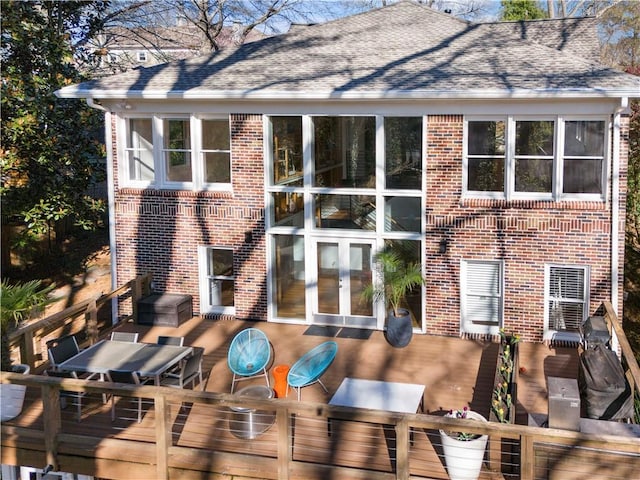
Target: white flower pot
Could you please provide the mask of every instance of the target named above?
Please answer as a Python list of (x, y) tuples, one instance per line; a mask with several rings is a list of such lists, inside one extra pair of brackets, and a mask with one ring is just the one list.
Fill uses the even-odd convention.
[[(24, 401), (26, 386), (13, 384), (0, 384), (0, 421), (3, 422), (15, 418), (21, 413)], [(19, 373), (27, 374), (31, 371), (29, 365), (21, 364), (13, 366), (12, 371)]]
[[(470, 440), (459, 440), (449, 435), (446, 431), (440, 430), (441, 442), (444, 452), (446, 466), (448, 475), (451, 480), (476, 480), (479, 476), (483, 461), (488, 437), (486, 434)], [(467, 411), (467, 418), (487, 422), (483, 416), (473, 411)]]

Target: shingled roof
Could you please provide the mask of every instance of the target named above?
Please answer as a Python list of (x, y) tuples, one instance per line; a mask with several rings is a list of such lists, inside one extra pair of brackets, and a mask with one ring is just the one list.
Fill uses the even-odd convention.
[[(382, 8), (243, 45), (236, 50), (134, 70), (61, 89), (57, 94), (63, 97), (124, 98), (251, 98), (274, 99), (379, 98), (491, 98), (509, 97), (530, 98), (542, 96), (563, 97), (640, 97), (640, 78), (608, 68), (593, 58), (579, 57), (575, 42), (566, 39), (583, 28), (579, 21), (568, 22), (553, 36), (547, 31), (560, 22), (519, 23), (495, 24), (472, 24), (413, 2), (405, 1)], [(591, 42), (583, 51), (593, 57)]]

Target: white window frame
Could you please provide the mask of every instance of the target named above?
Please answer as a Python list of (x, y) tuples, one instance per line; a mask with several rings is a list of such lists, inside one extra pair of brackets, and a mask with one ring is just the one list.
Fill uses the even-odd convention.
[[(193, 142), (195, 146), (193, 156), (195, 169), (194, 174), (195, 174), (194, 181), (198, 189), (214, 191), (230, 191), (233, 179), (231, 139), (231, 132), (230, 115), (217, 115), (215, 116), (199, 116), (193, 126), (192, 134)], [(226, 120), (229, 124), (229, 150), (209, 150), (203, 148), (203, 135), (202, 122), (209, 120)], [(228, 153), (229, 158), (230, 182), (206, 182), (204, 154), (209, 152), (218, 153)]]
[[(154, 126), (153, 117), (146, 115), (133, 115), (119, 119), (118, 126), (120, 142), (118, 142), (119, 146), (118, 158), (120, 159), (119, 164), (119, 171), (120, 183), (129, 186), (144, 188), (156, 183), (158, 178), (158, 166), (156, 160), (156, 136), (154, 132)], [(154, 180), (138, 180), (129, 176), (129, 156), (130, 152), (136, 150), (134, 146), (129, 146), (130, 120), (135, 120), (137, 119), (143, 120), (147, 119), (151, 120), (152, 136), (152, 149), (151, 153), (153, 158)]]
[(463, 125), (463, 169), (462, 174), (463, 190), (464, 196), (498, 199), (505, 199), (509, 176), (508, 159), (508, 153), (509, 149), (508, 140), (508, 135), (505, 139), (504, 170), (503, 187), (503, 191), (481, 191), (468, 189), (468, 172), (469, 162), (468, 143), (469, 131), (468, 126), (469, 122), (483, 122), (481, 121), (502, 122), (505, 124), (505, 136), (508, 129), (508, 120), (507, 116), (493, 116), (489, 117), (475, 117), (465, 118)]
[[(463, 198), (504, 199), (509, 200), (526, 199), (556, 201), (586, 201), (605, 202), (608, 187), (607, 176), (610, 160), (610, 139), (611, 122), (610, 118), (604, 115), (500, 115), (478, 116), (465, 116), (463, 131), (464, 138), (463, 145), (463, 167), (462, 180)], [(563, 193), (564, 139), (565, 121), (604, 121), (604, 148), (602, 160), (601, 193)], [(516, 122), (520, 121), (554, 121), (554, 146), (552, 192), (515, 192), (515, 158)], [(476, 121), (504, 121), (506, 125), (505, 132), (505, 167), (504, 192), (492, 192), (474, 191), (468, 189), (468, 168), (469, 164), (468, 143), (468, 123)]]
[[(128, 114), (118, 117), (117, 121), (119, 180), (120, 185), (127, 187), (175, 190), (187, 190), (200, 191), (205, 190), (232, 191), (232, 183), (204, 183), (204, 169), (202, 153), (202, 120), (217, 119), (230, 119), (230, 115), (221, 115), (200, 118), (196, 115), (180, 114), (173, 115), (165, 114)], [(187, 181), (168, 181), (167, 176), (167, 166), (165, 160), (164, 131), (164, 123), (166, 119), (189, 120), (190, 136), (189, 152), (189, 160), (191, 164), (191, 179)], [(154, 169), (154, 180), (137, 180), (129, 177), (128, 162), (128, 140), (129, 120), (136, 119), (151, 119), (152, 129)], [(232, 166), (231, 147), (229, 153), (229, 165), (230, 171)]]
[(148, 58), (147, 52), (145, 51), (137, 51), (136, 56), (138, 62), (142, 63), (147, 62)]
[(219, 276), (214, 275), (210, 276), (208, 273), (208, 253), (210, 249), (219, 250), (231, 250), (233, 254), (233, 249), (229, 247), (224, 247), (212, 245), (203, 245), (198, 247), (199, 282), (200, 304), (200, 314), (214, 314), (235, 315), (235, 306), (211, 305), (209, 301), (209, 290), (210, 280), (230, 280), (234, 282), (234, 290), (235, 288), (236, 276)]
[(581, 324), (588, 318), (590, 301), (590, 267), (582, 265), (545, 264), (544, 291), (544, 339), (549, 340), (556, 339), (578, 341), (580, 340), (580, 333), (577, 331), (562, 329), (552, 328), (551, 321), (551, 316), (552, 312), (550, 306), (552, 299), (550, 293), (550, 287), (551, 273), (552, 269), (558, 269), (581, 270), (583, 277), (583, 287), (584, 297), (582, 300), (566, 298), (562, 301), (570, 303), (581, 303), (583, 306), (582, 319), (578, 320)]
[[(462, 333), (497, 335), (504, 324), (504, 261), (500, 260), (488, 260), (462, 259), (460, 263), (460, 327)], [(472, 309), (470, 305), (470, 297), (474, 296), (479, 297), (486, 296), (490, 296), (498, 300), (498, 304), (497, 321), (490, 324), (488, 320), (486, 324), (476, 323), (472, 317)], [(490, 266), (498, 268), (498, 284), (484, 290), (494, 289), (497, 292), (491, 295), (486, 292), (471, 292), (470, 283), (472, 273), (470, 266)]]

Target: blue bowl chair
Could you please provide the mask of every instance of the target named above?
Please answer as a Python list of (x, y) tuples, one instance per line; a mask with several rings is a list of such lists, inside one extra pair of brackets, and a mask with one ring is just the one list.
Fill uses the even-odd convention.
[(293, 365), (290, 369), (287, 378), (288, 384), (297, 390), (297, 397), (299, 402), (301, 397), (300, 390), (301, 388), (317, 382), (328, 394), (328, 390), (320, 380), (320, 378), (331, 364), (336, 356), (338, 346), (336, 342), (332, 341), (327, 341), (315, 347), (306, 353), (298, 360)]
[(228, 365), (233, 374), (231, 393), (234, 392), (235, 385), (238, 381), (245, 380), (258, 375), (264, 375), (268, 387), (270, 386), (266, 368), (271, 358), (271, 347), (268, 339), (264, 333), (260, 330), (255, 328), (248, 328), (237, 334), (232, 341), (228, 353)]

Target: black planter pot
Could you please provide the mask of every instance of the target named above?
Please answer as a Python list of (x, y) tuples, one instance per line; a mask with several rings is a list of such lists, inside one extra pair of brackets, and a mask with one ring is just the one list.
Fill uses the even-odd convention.
[(395, 316), (392, 309), (388, 313), (387, 321), (386, 338), (389, 344), (398, 348), (404, 347), (408, 345), (412, 339), (413, 329), (411, 318), (409, 311), (405, 309), (399, 309), (400, 316)]

